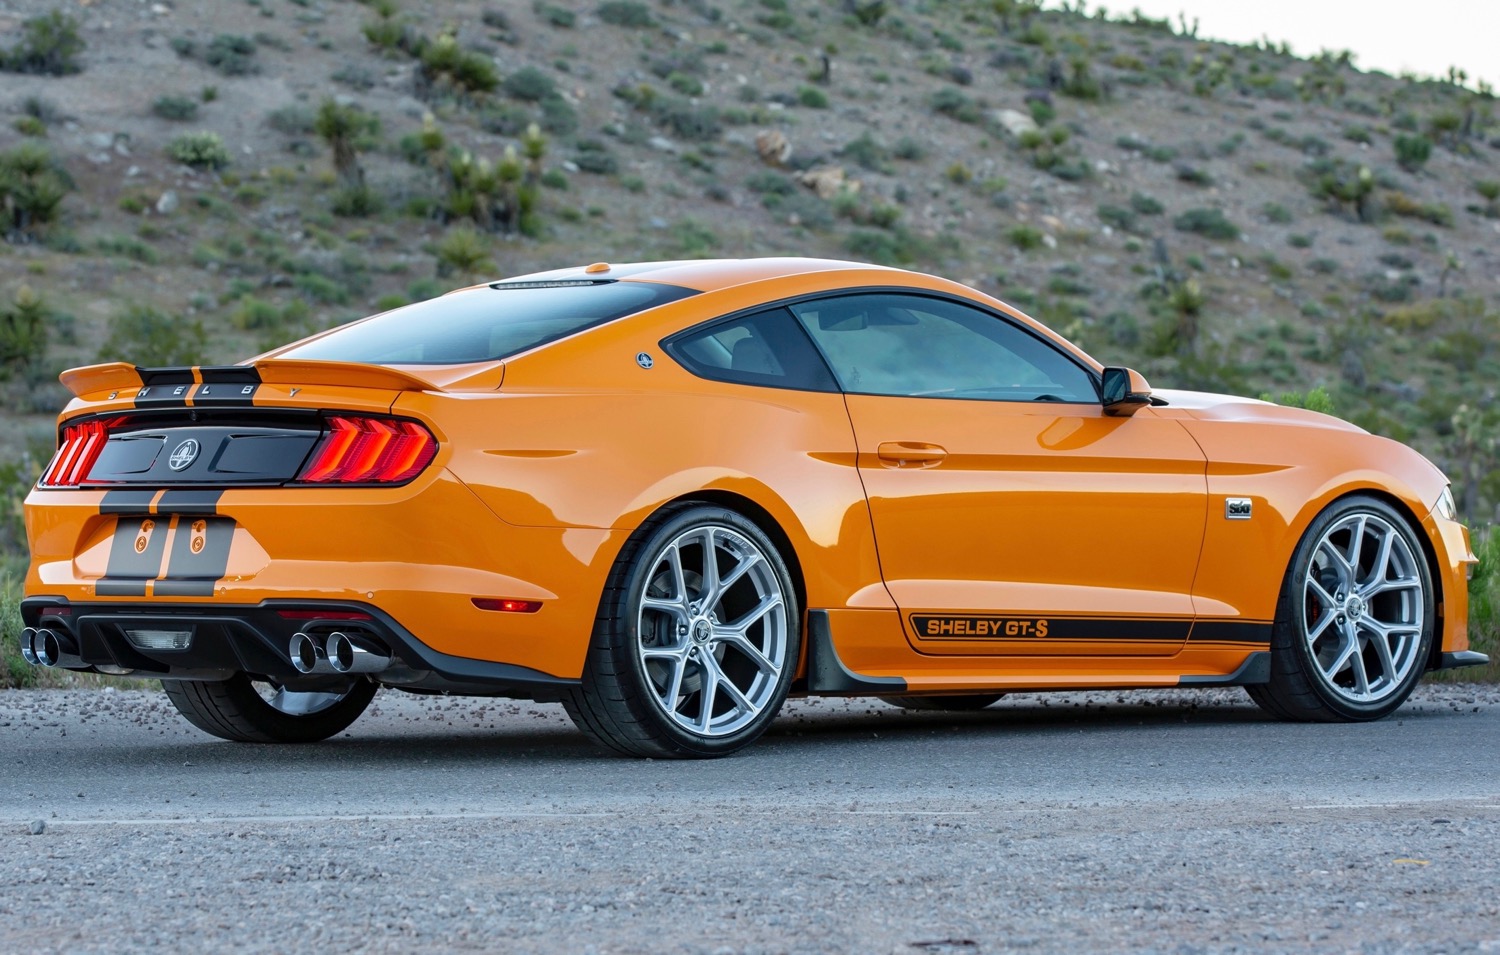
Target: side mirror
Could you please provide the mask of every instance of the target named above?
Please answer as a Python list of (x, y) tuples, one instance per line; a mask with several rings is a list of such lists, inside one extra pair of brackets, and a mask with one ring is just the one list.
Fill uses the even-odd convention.
[(1145, 378), (1136, 371), (1121, 367), (1106, 367), (1103, 372), (1101, 395), (1104, 413), (1113, 416), (1130, 416), (1150, 403), (1151, 389)]

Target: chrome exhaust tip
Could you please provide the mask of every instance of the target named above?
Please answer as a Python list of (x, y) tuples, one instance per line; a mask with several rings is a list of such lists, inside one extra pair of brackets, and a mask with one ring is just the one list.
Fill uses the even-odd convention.
[(334, 672), (329, 665), (325, 649), (309, 633), (297, 632), (290, 638), (288, 655), (295, 669), (302, 674), (317, 674)]
[(38, 628), (32, 638), (32, 651), (39, 665), (49, 668), (80, 669), (88, 667), (78, 654), (77, 648), (71, 638), (46, 628)]
[(363, 674), (380, 672), (391, 666), (391, 656), (388, 650), (367, 640), (354, 638), (342, 632), (335, 632), (329, 635), (326, 646), (327, 659), (334, 671), (343, 674)]
[(34, 641), (37, 633), (37, 629), (27, 627), (20, 632), (20, 652), (27, 663), (34, 666), (41, 665), (34, 647)]

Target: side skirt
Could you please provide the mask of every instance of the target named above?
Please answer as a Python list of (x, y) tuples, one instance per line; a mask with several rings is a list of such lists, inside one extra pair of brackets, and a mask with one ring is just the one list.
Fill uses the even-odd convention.
[(1271, 651), (1255, 651), (1249, 654), (1242, 665), (1230, 675), (1193, 675), (1183, 676), (1179, 679), (1178, 686), (1189, 687), (1237, 686), (1268, 683), (1271, 675)]

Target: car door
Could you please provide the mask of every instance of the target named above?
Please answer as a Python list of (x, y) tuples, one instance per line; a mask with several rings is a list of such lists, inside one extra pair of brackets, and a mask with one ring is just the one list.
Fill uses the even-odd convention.
[(1060, 654), (1171, 655), (1183, 646), (1193, 618), (1191, 590), (1204, 532), (1207, 499), (1204, 455), (1183, 428), (1146, 408), (1127, 418), (1104, 415), (1093, 373), (1053, 343), (1003, 315), (953, 299), (898, 292), (874, 292), (817, 299), (790, 306), (827, 359), (846, 394), (882, 570), (915, 649), (932, 654)]

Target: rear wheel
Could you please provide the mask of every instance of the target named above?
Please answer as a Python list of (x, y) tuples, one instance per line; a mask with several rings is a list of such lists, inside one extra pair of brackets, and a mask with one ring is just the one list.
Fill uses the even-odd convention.
[(1269, 683), (1246, 687), (1253, 701), (1281, 719), (1310, 721), (1359, 721), (1383, 718), (1404, 702), (1425, 670), (1433, 638), (1436, 598), (1430, 572), (1418, 539), (1407, 520), (1382, 500), (1356, 495), (1334, 503), (1312, 523), (1297, 548), (1283, 584), (1272, 639), (1272, 675)]
[(713, 758), (737, 751), (756, 739), (775, 718), (785, 698), (799, 657), (801, 613), (788, 570), (775, 545), (760, 528), (736, 511), (697, 504), (666, 513), (640, 529), (622, 551), (603, 595), (581, 686), (563, 701), (576, 724), (599, 744), (622, 755)]
[(252, 679), (242, 672), (226, 681), (162, 681), (169, 700), (189, 722), (211, 735), (236, 742), (295, 743), (320, 741), (339, 733), (353, 723), (365, 710), (379, 687), (368, 681), (359, 681), (333, 691), (298, 692), (273, 683)]
[(882, 698), (884, 702), (902, 709), (953, 712), (982, 710), (1004, 697), (1003, 693), (983, 694), (928, 696), (903, 696)]

